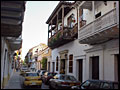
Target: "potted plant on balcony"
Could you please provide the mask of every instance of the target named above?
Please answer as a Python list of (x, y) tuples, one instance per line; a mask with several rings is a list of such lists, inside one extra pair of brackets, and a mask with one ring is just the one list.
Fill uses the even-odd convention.
[(58, 40), (60, 38), (61, 34), (60, 31), (56, 36), (56, 40)]

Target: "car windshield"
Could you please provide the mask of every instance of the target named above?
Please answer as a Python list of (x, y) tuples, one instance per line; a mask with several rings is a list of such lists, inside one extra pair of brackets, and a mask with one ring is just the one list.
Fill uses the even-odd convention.
[(26, 76), (38, 76), (38, 74), (36, 73), (26, 73)]
[(61, 80), (65, 80), (65, 75), (61, 75), (60, 78)]
[(74, 76), (66, 76), (66, 80), (68, 80), (75, 81), (76, 79), (75, 80)]

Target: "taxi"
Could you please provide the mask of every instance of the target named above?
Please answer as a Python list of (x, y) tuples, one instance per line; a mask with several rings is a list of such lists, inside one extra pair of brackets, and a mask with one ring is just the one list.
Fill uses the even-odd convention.
[(30, 71), (30, 69), (29, 71), (27, 67), (23, 67), (22, 69), (21, 67), (20, 74), (20, 75), (24, 75), (25, 73)]
[(26, 72), (25, 77), (24, 83), (24, 87), (29, 86), (37, 86), (41, 87), (42, 83), (42, 79), (41, 78), (37, 72)]

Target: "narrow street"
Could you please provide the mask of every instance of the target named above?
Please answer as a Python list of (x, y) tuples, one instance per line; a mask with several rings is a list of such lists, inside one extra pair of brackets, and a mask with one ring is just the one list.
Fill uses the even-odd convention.
[(119, 89), (120, 78), (119, 70), (120, 72), (119, 66), (120, 62), (119, 55), (119, 1), (115, 0), (115, 1), (58, 1), (12, 1), (6, 1), (2, 0), (1, 3), (1, 89)]
[[(20, 77), (20, 72), (14, 72), (13, 75), (8, 82), (8, 84), (6, 85), (4, 89), (25, 89), (23, 88), (22, 87), (23, 79), (22, 81), (23, 77), (21, 75)], [(49, 86), (44, 84), (43, 82), (41, 89), (45, 89), (49, 89)], [(41, 88), (36, 87), (38, 88), (34, 87), (33, 87), (31, 88), (34, 89), (39, 89)], [(31, 87), (28, 87), (30, 90)]]

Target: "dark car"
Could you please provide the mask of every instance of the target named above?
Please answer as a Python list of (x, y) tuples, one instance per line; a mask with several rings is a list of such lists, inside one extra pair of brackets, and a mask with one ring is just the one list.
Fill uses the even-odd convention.
[(53, 72), (45, 72), (42, 78), (42, 79), (45, 84), (49, 84), (49, 80), (53, 78), (57, 73)]
[(50, 90), (51, 88), (54, 89), (71, 89), (72, 86), (76, 85), (80, 85), (80, 82), (75, 79), (77, 78), (73, 77), (75, 76), (62, 74), (59, 74), (55, 75), (53, 79), (50, 79), (49, 84)]
[(87, 80), (85, 82), (81, 83), (81, 85), (77, 86), (73, 86), (70, 88), (75, 89), (118, 89), (118, 82), (109, 81), (101, 80)]

